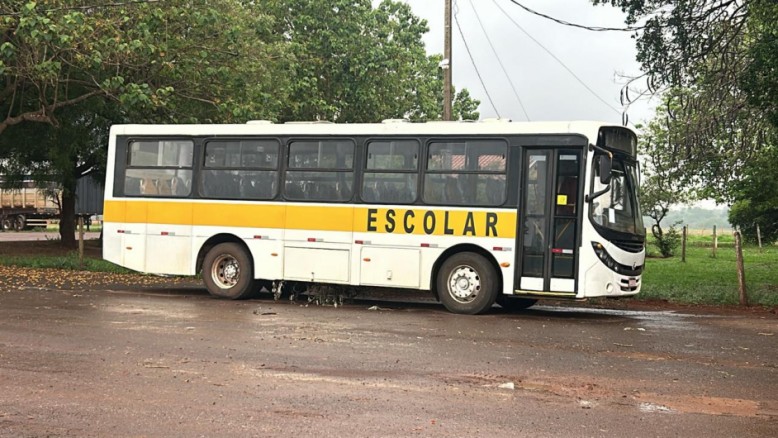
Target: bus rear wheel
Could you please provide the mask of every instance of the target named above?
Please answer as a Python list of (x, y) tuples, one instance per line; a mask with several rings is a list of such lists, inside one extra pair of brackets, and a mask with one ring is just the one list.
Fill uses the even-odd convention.
[(210, 249), (204, 259), (202, 273), (205, 285), (210, 294), (216, 297), (238, 300), (247, 298), (253, 294), (254, 290), (253, 267), (249, 256), (241, 246), (235, 243), (228, 242), (219, 244)]
[(466, 314), (480, 314), (489, 310), (495, 301), (498, 293), (499, 282), (495, 268), (488, 260), (479, 254), (468, 252), (456, 253), (444, 261), (438, 273), (436, 281), (438, 294), (441, 301), (446, 308), (453, 313)]

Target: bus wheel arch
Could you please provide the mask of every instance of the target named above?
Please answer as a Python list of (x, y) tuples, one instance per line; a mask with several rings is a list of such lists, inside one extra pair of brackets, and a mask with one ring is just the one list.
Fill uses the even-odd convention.
[(212, 237), (205, 242), (198, 253), (196, 271), (202, 273), (203, 281), (210, 294), (217, 297), (232, 299), (242, 299), (247, 298), (255, 292), (257, 287), (253, 271), (254, 262), (251, 252), (245, 242), (232, 234), (221, 234)]
[[(495, 258), (488, 251), (476, 245), (468, 244), (462, 244), (450, 248), (443, 252), (433, 266), (431, 281), (431, 288), (434, 296), (445, 305), (447, 309), (455, 313), (477, 314), (486, 312), (502, 292), (503, 279), (501, 270)], [(466, 265), (480, 265), (481, 275), (485, 275), (490, 278), (484, 279), (483, 284), (488, 288), (483, 295), (470, 305), (465, 305), (447, 296), (448, 290), (441, 290), (447, 279), (442, 279), (441, 275), (448, 275), (441, 270), (449, 270), (451, 261), (461, 261)], [(479, 258), (483, 263), (479, 262)]]

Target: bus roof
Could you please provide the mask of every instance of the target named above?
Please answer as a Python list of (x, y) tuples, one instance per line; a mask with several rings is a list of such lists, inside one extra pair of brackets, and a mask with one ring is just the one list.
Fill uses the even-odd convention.
[(473, 122), (456, 121), (446, 122), (440, 121), (420, 123), (413, 123), (393, 120), (380, 123), (361, 123), (293, 122), (277, 124), (266, 121), (254, 121), (243, 124), (178, 124), (150, 125), (132, 124), (111, 126), (111, 136), (156, 135), (231, 136), (266, 135), (285, 136), (304, 135), (365, 136), (396, 135), (485, 135), (538, 134), (579, 134), (591, 139), (595, 138), (601, 126), (620, 127), (612, 123), (591, 121), (514, 122), (499, 120), (488, 120)]

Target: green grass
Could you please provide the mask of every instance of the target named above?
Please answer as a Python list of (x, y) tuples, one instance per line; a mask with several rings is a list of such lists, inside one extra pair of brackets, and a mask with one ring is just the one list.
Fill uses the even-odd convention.
[[(664, 299), (676, 302), (698, 304), (739, 304), (736, 256), (732, 236), (720, 236), (716, 258), (712, 258), (712, 238), (708, 236), (690, 236), (687, 247), (686, 262), (681, 262), (681, 248), (679, 247), (674, 257), (664, 259), (651, 257), (647, 259), (643, 280), (642, 292), (637, 298), (648, 299)], [(778, 248), (774, 245), (760, 249), (754, 246), (746, 246), (743, 251), (744, 255), (745, 274), (749, 303), (753, 305), (778, 306)], [(650, 246), (648, 251), (652, 254), (658, 254), (658, 251)]]
[(80, 270), (122, 274), (135, 272), (104, 260), (87, 257), (84, 257), (83, 266), (79, 261), (78, 253), (75, 251), (63, 256), (46, 255), (30, 256), (18, 256), (0, 255), (0, 265), (24, 267), (29, 268), (51, 268), (71, 270)]

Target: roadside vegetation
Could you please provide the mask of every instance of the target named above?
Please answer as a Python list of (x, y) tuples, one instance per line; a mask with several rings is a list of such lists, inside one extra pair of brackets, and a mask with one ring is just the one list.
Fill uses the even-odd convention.
[[(657, 299), (680, 303), (725, 305), (738, 304), (738, 285), (734, 239), (730, 233), (719, 236), (716, 257), (713, 257), (713, 239), (711, 235), (701, 235), (690, 231), (686, 251), (686, 262), (682, 262), (680, 246), (673, 257), (661, 258), (653, 239), (649, 239), (648, 256), (644, 273), (642, 291), (639, 297), (643, 299)], [(778, 246), (770, 245), (760, 249), (755, 245), (748, 245), (743, 248), (748, 299), (751, 305), (778, 306)]]
[(62, 246), (57, 238), (44, 240), (13, 242), (0, 242), (0, 265), (36, 269), (55, 269), (75, 271), (86, 271), (124, 274), (134, 272), (125, 268), (113, 264), (102, 259), (101, 252), (101, 244), (99, 240), (85, 240), (83, 264), (81, 261), (77, 250), (71, 250)]
[(37, 269), (58, 269), (76, 271), (84, 271), (127, 274), (135, 272), (127, 269), (101, 259), (92, 257), (84, 257), (83, 263), (81, 262), (77, 251), (71, 251), (64, 255), (0, 255), (0, 265), (21, 267)]

